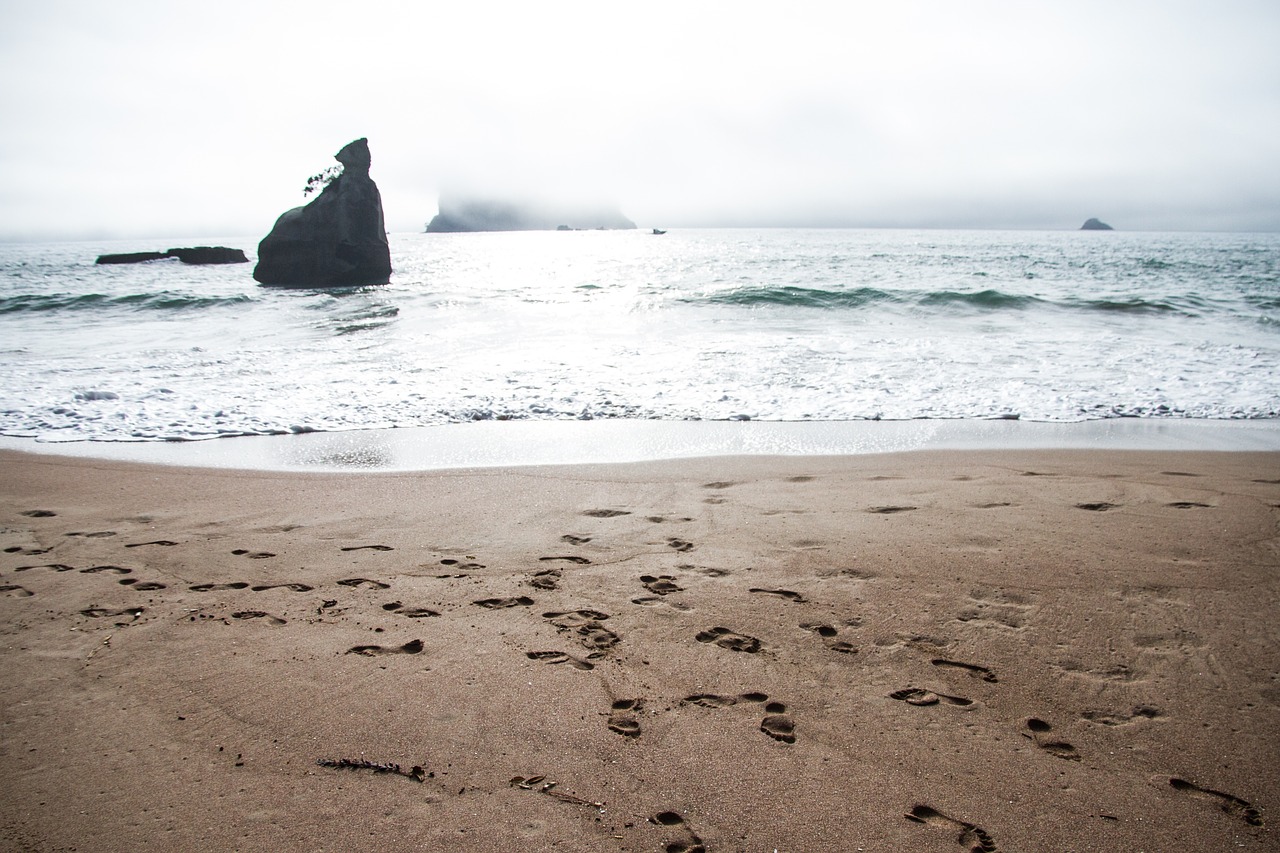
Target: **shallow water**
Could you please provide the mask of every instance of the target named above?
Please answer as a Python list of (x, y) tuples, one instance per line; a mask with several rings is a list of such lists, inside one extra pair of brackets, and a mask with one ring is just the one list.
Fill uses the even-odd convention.
[(985, 418), (1068, 421), (1118, 417), (1235, 419), (1280, 418), (1280, 235), (775, 229), (481, 234), (391, 234), (394, 275), (389, 286), (331, 291), (264, 288), (252, 281), (252, 265), (193, 267), (169, 260), (126, 266), (94, 266), (96, 254), (217, 243), (253, 251), (257, 239), (0, 245), (0, 433), (46, 440), (149, 440), (415, 426), (494, 419), (747, 419), (772, 421)]

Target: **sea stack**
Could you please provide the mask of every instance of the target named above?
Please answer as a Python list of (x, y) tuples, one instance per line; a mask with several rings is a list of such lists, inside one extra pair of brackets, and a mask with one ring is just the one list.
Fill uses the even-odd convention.
[(260, 243), (254, 278), (262, 284), (309, 287), (339, 287), (386, 284), (392, 271), (379, 190), (369, 175), (371, 157), (366, 138), (361, 138), (346, 145), (334, 156), (342, 166), (342, 173), (331, 180), (310, 204), (292, 209), (281, 215), (270, 232)]
[(1089, 218), (1084, 223), (1079, 230), (1090, 230), (1109, 231), (1114, 230), (1111, 226), (1103, 222), (1096, 218)]

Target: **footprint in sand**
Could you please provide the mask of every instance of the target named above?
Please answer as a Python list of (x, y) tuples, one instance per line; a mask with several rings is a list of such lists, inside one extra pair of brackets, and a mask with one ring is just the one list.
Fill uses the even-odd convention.
[(419, 639), (415, 639), (397, 647), (390, 648), (379, 645), (368, 645), (354, 646), (348, 650), (346, 654), (357, 654), (367, 656), (373, 656), (391, 654), (417, 654), (422, 652), (424, 647), (423, 642)]
[(789, 744), (794, 743), (796, 739), (794, 733), (794, 721), (786, 714), (787, 706), (780, 702), (768, 702), (765, 707), (766, 715), (760, 725), (760, 730), (774, 739)]
[(586, 648), (598, 652), (602, 652), (616, 646), (620, 641), (620, 636), (598, 624), (593, 624), (582, 626), (576, 629), (576, 633), (580, 641)]
[(594, 669), (594, 664), (586, 660), (580, 659), (558, 650), (550, 650), (546, 651), (536, 651), (526, 652), (527, 658), (550, 664), (557, 664), (566, 663), (576, 669), (587, 671)]
[(905, 702), (910, 705), (917, 706), (930, 706), (942, 703), (961, 707), (973, 705), (973, 700), (962, 697), (949, 695), (921, 688), (909, 687), (889, 693), (888, 698)]
[(659, 596), (664, 596), (676, 592), (680, 592), (684, 589), (676, 584), (677, 577), (670, 575), (661, 575), (657, 576), (647, 575), (643, 575), (639, 579), (647, 590)]
[(681, 611), (688, 611), (692, 609), (691, 607), (679, 602), (669, 600), (660, 595), (643, 596), (632, 599), (631, 602), (638, 605), (647, 606), (666, 605), (674, 609)]
[(556, 590), (563, 573), (558, 569), (546, 569), (536, 573), (528, 580), (528, 584), (534, 588), (546, 590)]
[(1263, 826), (1263, 820), (1260, 810), (1255, 806), (1247, 801), (1233, 795), (1213, 789), (1202, 787), (1181, 778), (1174, 777), (1169, 779), (1169, 783), (1175, 790), (1191, 794), (1214, 803), (1225, 813), (1241, 819), (1250, 826)]
[(994, 672), (989, 668), (979, 665), (941, 658), (936, 658), (931, 661), (932, 665), (940, 667), (956, 668), (989, 683), (997, 683), (998, 679)]
[(830, 624), (818, 624), (804, 623), (799, 627), (813, 632), (823, 639), (824, 645), (830, 650), (846, 654), (857, 654), (857, 648), (852, 644), (846, 641), (836, 639), (839, 630)]
[(269, 625), (277, 626), (286, 624), (286, 620), (263, 611), (239, 611), (231, 614), (232, 618), (239, 619), (262, 619)]
[(118, 535), (115, 531), (99, 531), (97, 532), (69, 532), (64, 535), (70, 537), (93, 538), (106, 538)]
[(1098, 512), (1104, 512), (1112, 509), (1119, 508), (1120, 505), (1107, 502), (1076, 503), (1075, 507), (1084, 510)]
[(99, 573), (106, 572), (123, 575), (132, 573), (132, 569), (113, 565), (101, 565), (82, 569), (80, 573)]
[(695, 638), (698, 642), (713, 644), (719, 647), (733, 651), (739, 651), (751, 653), (758, 653), (761, 647), (760, 639), (739, 634), (725, 627), (714, 627), (707, 630), (699, 632)]
[(629, 699), (612, 702), (611, 711), (607, 721), (607, 727), (612, 731), (626, 737), (635, 738), (641, 736), (641, 727), (634, 714), (642, 710), (643, 706), (643, 699)]
[(75, 567), (65, 564), (42, 564), (16, 567), (14, 571), (19, 572), (40, 569), (49, 569), (58, 572), (72, 571)]
[(1050, 724), (1038, 718), (1029, 718), (1026, 722), (1027, 732), (1022, 733), (1043, 750), (1057, 757), (1069, 760), (1080, 761), (1081, 757), (1073, 745), (1064, 741), (1043, 739), (1042, 735), (1050, 734), (1052, 728)]
[(188, 590), (201, 592), (205, 591), (236, 590), (249, 588), (249, 584), (245, 582), (232, 582), (228, 583), (203, 583), (190, 586)]
[(92, 618), (97, 618), (121, 616), (127, 615), (134, 619), (139, 618), (145, 609), (141, 607), (136, 607), (116, 609), (110, 609), (95, 607), (91, 607), (78, 611), (83, 615)]
[(296, 592), (306, 592), (311, 591), (315, 588), (307, 584), (292, 582), (283, 583), (259, 585), (251, 587), (252, 592), (260, 592), (275, 589), (285, 589)]
[(1210, 508), (1212, 505), (1204, 503), (1191, 501), (1177, 501), (1166, 504), (1168, 507), (1181, 509), (1204, 508)]
[(347, 546), (340, 547), (342, 552), (348, 552), (362, 550), (370, 550), (382, 552), (391, 551), (395, 549), (393, 547), (380, 544), (373, 544), (369, 545)]
[(887, 506), (880, 506), (868, 508), (866, 512), (877, 514), (895, 514), (917, 510), (919, 507), (906, 505), (889, 505)]
[(473, 604), (489, 609), (500, 609), (521, 606), (529, 606), (535, 603), (533, 599), (523, 596), (515, 597), (491, 598), (474, 601)]
[(487, 568), (484, 564), (480, 564), (473, 562), (460, 562), (459, 560), (451, 558), (440, 559), (440, 564), (462, 570), (474, 570)]
[(957, 843), (971, 853), (997, 853), (997, 848), (991, 836), (983, 829), (977, 825), (948, 816), (930, 806), (923, 804), (917, 804), (903, 816), (908, 820), (925, 825), (957, 833), (955, 837)]
[(179, 543), (169, 540), (156, 540), (152, 541), (137, 543), (129, 543), (124, 546), (127, 548), (134, 548), (148, 546), (153, 546), (170, 547), (178, 545)]
[(764, 709), (766, 715), (760, 723), (759, 729), (773, 739), (789, 744), (795, 742), (795, 723), (787, 713), (787, 707), (783, 702), (769, 701), (769, 696), (761, 692), (748, 692), (734, 696), (715, 694), (694, 694), (683, 698), (680, 704), (689, 704), (712, 709), (726, 708), (742, 703), (766, 703)]
[(356, 588), (363, 586), (373, 589), (381, 590), (390, 588), (389, 584), (370, 579), (360, 577), (343, 579), (336, 582), (340, 585)]
[(382, 605), (383, 610), (396, 613), (409, 618), (426, 618), (440, 616), (439, 612), (423, 607), (405, 607), (399, 600)]
[(585, 647), (596, 653), (601, 653), (615, 646), (621, 640), (618, 635), (602, 626), (599, 622), (609, 618), (608, 614), (586, 609), (566, 612), (549, 612), (542, 615), (560, 630), (572, 632)]
[(38, 509), (21, 511), (20, 515), (33, 518), (42, 518), (55, 517), (58, 513), (51, 511)]
[(585, 609), (561, 612), (555, 611), (543, 613), (543, 617), (559, 627), (568, 628), (575, 628), (609, 619), (609, 614), (594, 610)]
[(1116, 727), (1128, 725), (1139, 719), (1156, 719), (1163, 716), (1160, 710), (1152, 706), (1140, 705), (1133, 708), (1128, 712), (1112, 712), (1101, 710), (1086, 710), (1082, 712), (1082, 719), (1094, 723), (1110, 727)]
[(681, 704), (692, 704), (708, 708), (718, 708), (732, 706), (740, 702), (751, 702), (755, 703), (766, 702), (769, 698), (767, 694), (759, 692), (749, 692), (735, 696), (728, 696), (716, 694), (695, 694), (685, 697), (681, 700)]
[(731, 574), (731, 570), (715, 567), (700, 567), (688, 564), (682, 564), (675, 567), (678, 569), (696, 571), (710, 577), (725, 577)]
[(667, 542), (668, 546), (679, 552), (686, 552), (691, 551), (695, 547), (693, 543), (677, 538), (670, 538)]
[(235, 549), (230, 552), (237, 556), (244, 556), (250, 559), (268, 559), (276, 556), (274, 553), (265, 551), (257, 552), (250, 551), (246, 549)]
[(592, 562), (588, 558), (577, 556), (546, 556), (538, 558), (540, 561), (547, 562), (561, 561), (579, 565), (588, 565)]
[(666, 843), (662, 849), (667, 853), (706, 853), (706, 848), (701, 838), (689, 828), (682, 816), (673, 811), (665, 811), (648, 818), (649, 822), (664, 827), (679, 827), (686, 836), (684, 840)]
[(0, 593), (4, 593), (6, 596), (17, 597), (32, 597), (34, 593), (19, 585), (11, 584), (4, 584), (0, 586)]
[(19, 554), (25, 556), (33, 556), (45, 554), (52, 550), (52, 548), (24, 548), (21, 546), (11, 546), (3, 549), (4, 553)]
[(133, 589), (140, 591), (150, 591), (159, 590), (167, 588), (165, 584), (151, 581), (140, 582), (135, 578), (122, 578), (117, 582), (121, 585), (129, 586)]
[(597, 518), (613, 518), (632, 514), (628, 511), (619, 510), (613, 509), (596, 509), (592, 510), (587, 510), (582, 513), (585, 516)]
[(575, 545), (583, 545), (592, 541), (592, 537), (569, 534), (565, 534), (560, 537), (563, 542)]
[(785, 589), (750, 588), (749, 592), (776, 596), (797, 603), (804, 603), (807, 601), (801, 594)]

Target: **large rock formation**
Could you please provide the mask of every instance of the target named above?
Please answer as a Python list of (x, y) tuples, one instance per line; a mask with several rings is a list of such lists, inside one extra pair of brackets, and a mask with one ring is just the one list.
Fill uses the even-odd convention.
[(335, 155), (343, 169), (310, 204), (290, 210), (280, 216), (271, 231), (260, 243), (254, 278), (263, 284), (311, 287), (357, 286), (388, 283), (391, 272), (390, 258), (379, 191), (369, 175), (371, 158), (366, 139), (362, 138), (348, 144)]
[(1089, 218), (1081, 227), (1079, 230), (1102, 230), (1107, 231), (1114, 230), (1111, 226), (1095, 218)]
[(633, 229), (637, 226), (618, 211), (604, 206), (588, 205), (578, 206), (552, 205), (504, 200), (442, 197), (439, 202), (439, 212), (426, 226), (427, 233), (477, 232), (482, 231), (564, 230)]

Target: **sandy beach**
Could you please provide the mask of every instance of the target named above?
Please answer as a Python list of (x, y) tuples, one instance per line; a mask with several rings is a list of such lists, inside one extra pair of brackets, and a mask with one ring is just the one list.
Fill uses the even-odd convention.
[(641, 463), (386, 473), (306, 473), (167, 467), (5, 451), (0, 454), (0, 689), (3, 695), (0, 845), (4, 850), (871, 851), (1164, 851), (1277, 850), (1273, 817), (1280, 799), (1280, 453), (1052, 450), (919, 452), (839, 457), (725, 457)]

